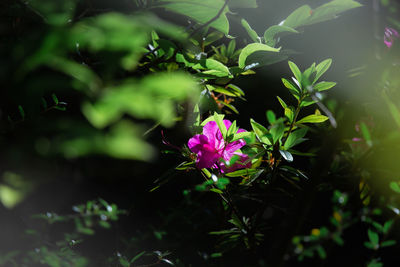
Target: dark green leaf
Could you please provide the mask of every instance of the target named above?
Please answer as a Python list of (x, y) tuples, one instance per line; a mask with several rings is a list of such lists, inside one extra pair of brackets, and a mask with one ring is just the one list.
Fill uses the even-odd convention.
[(368, 229), (368, 235), (370, 242), (374, 245), (380, 244), (379, 243), (379, 235), (375, 232), (370, 229)]
[(392, 246), (396, 244), (396, 240), (389, 240), (385, 241), (381, 243), (381, 247), (385, 247)]
[(146, 251), (142, 251), (144, 252), (141, 252), (135, 256), (130, 260), (130, 264), (132, 264), (133, 263), (146, 253)]

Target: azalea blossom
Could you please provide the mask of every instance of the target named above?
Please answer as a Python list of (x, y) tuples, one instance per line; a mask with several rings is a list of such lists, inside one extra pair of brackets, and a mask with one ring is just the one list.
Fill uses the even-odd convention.
[[(231, 172), (238, 169), (250, 167), (252, 163), (243, 164), (250, 158), (245, 154), (243, 154), (237, 151), (247, 143), (242, 139), (241, 139), (228, 143), (224, 140), (221, 132), (216, 122), (214, 121), (209, 121), (203, 128), (203, 134), (198, 134), (189, 139), (188, 146), (191, 151), (197, 154), (196, 165), (199, 169), (206, 168), (212, 168), (219, 169), (222, 173)], [(236, 155), (240, 158), (231, 166), (227, 166), (234, 155)], [(232, 123), (228, 120), (222, 120), (228, 130)], [(236, 133), (247, 132), (243, 129), (239, 129)]]
[(400, 36), (398, 32), (395, 29), (387, 27), (385, 28), (384, 37), (384, 41), (385, 45), (389, 48), (391, 47), (394, 41), (394, 39), (399, 37)]

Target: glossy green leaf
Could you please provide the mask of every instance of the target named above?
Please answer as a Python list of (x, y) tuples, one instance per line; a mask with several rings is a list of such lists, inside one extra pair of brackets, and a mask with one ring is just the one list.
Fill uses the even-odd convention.
[(299, 123), (320, 123), (325, 121), (329, 119), (327, 116), (321, 115), (312, 114), (305, 117), (298, 121), (296, 122)]
[(302, 82), (302, 74), (300, 70), (294, 62), (290, 61), (288, 61), (289, 66), (297, 81), (300, 83)]
[(290, 107), (288, 107), (284, 109), (284, 115), (288, 118), (289, 122), (292, 122), (294, 118), (294, 113), (292, 108)]
[(288, 107), (287, 106), (285, 102), (278, 96), (277, 97), (277, 98), (279, 102), (284, 109)]
[(327, 59), (318, 64), (315, 68), (316, 70), (316, 74), (315, 78), (313, 82), (314, 83), (328, 70), (332, 63), (332, 59), (328, 58), (330, 59)]

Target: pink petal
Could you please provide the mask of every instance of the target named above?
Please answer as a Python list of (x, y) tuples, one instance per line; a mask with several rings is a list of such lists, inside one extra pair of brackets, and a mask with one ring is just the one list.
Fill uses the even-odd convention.
[(208, 138), (204, 135), (202, 135), (198, 134), (189, 139), (188, 144), (189, 149), (193, 152), (195, 153), (199, 153), (203, 148), (205, 145), (209, 145)]
[(217, 123), (214, 121), (209, 121), (203, 128), (203, 134), (208, 138), (210, 145), (216, 146), (215, 145), (216, 137), (219, 130)]
[(235, 141), (226, 145), (225, 149), (223, 153), (223, 156), (224, 160), (230, 160), (230, 159), (234, 154), (234, 152), (243, 147), (246, 143), (243, 139), (242, 139)]
[(197, 156), (196, 165), (199, 169), (206, 168), (211, 168), (217, 162), (220, 157), (220, 155), (216, 153), (214, 152), (216, 151), (205, 150), (203, 150), (199, 152)]
[(228, 120), (223, 120), (223, 122), (227, 130), (229, 129), (232, 124), (232, 122)]

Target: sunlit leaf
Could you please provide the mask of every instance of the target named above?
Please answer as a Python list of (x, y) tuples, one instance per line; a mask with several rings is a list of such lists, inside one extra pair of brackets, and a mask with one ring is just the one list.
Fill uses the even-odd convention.
[(251, 54), (256, 52), (259, 51), (271, 52), (276, 53), (280, 51), (280, 48), (274, 48), (264, 44), (258, 43), (252, 43), (243, 48), (239, 56), (239, 59), (238, 64), (240, 68), (245, 68), (248, 64), (246, 61), (247, 59)]

